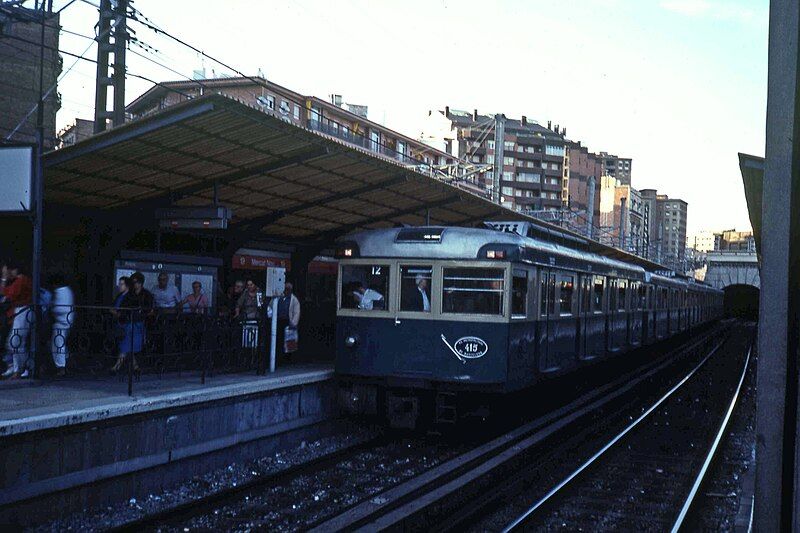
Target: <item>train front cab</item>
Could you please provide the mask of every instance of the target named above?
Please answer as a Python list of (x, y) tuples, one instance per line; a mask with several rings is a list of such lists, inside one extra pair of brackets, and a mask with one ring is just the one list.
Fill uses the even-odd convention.
[[(453, 383), (462, 387), (477, 386), (505, 389), (507, 378), (506, 354), (509, 342), (509, 322), (514, 298), (507, 297), (512, 283), (511, 267), (508, 262), (427, 260), (365, 259), (340, 261), (336, 342), (336, 370), (339, 375), (375, 378), (388, 386), (422, 388), (431, 388), (434, 383)], [(429, 288), (426, 305), (417, 285), (423, 279)], [(357, 298), (374, 298), (369, 305), (360, 304)]]

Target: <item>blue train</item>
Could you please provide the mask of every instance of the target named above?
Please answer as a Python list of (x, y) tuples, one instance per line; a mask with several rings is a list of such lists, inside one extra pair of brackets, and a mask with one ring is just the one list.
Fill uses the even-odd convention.
[(460, 391), (503, 394), (526, 389), (552, 376), (563, 375), (597, 360), (664, 339), (722, 316), (722, 292), (694, 281), (652, 273), (637, 265), (616, 260), (550, 239), (507, 231), (509, 224), (497, 224), (494, 228), (436, 227), (412, 227), (372, 230), (353, 234), (338, 242), (339, 271), (335, 370), (340, 379), (342, 398), (351, 411), (386, 415), (398, 425), (412, 425), (427, 408), (421, 403), (430, 401), (434, 420), (456, 417), (454, 394)]

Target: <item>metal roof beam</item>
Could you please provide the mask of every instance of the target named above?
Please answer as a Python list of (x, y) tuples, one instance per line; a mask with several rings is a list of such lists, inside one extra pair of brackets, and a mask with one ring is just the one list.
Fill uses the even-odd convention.
[[(288, 209), (282, 209), (265, 216), (239, 222), (230, 226), (230, 229), (235, 229), (239, 227), (247, 227), (259, 231), (269, 224), (289, 215), (295, 214), (303, 210), (319, 206), (319, 205), (357, 196), (375, 189), (390, 187), (403, 182), (407, 180), (407, 176), (403, 175), (379, 183), (369, 184), (350, 190), (337, 193), (315, 200), (301, 203)], [(252, 224), (255, 220), (260, 225), (256, 228)], [(337, 208), (330, 206), (324, 206), (328, 208), (338, 210)]]
[(211, 102), (205, 102), (196, 106), (189, 106), (173, 113), (164, 112), (138, 122), (132, 122), (99, 135), (94, 136), (82, 142), (69, 147), (45, 154), (44, 159), (45, 168), (52, 167), (69, 160), (86, 155), (117, 144), (132, 140), (145, 134), (183, 121), (214, 110), (216, 106)]
[(381, 216), (370, 217), (356, 223), (348, 224), (319, 234), (313, 241), (326, 241), (347, 233), (355, 229), (369, 225), (378, 222), (384, 221), (391, 222), (393, 218), (416, 213), (428, 209), (436, 209), (460, 200), (461, 196), (451, 196), (432, 203), (424, 203), (408, 208), (394, 211), (388, 214)]
[(138, 201), (130, 204), (131, 208), (140, 209), (164, 205), (214, 187), (215, 181), (218, 186), (225, 185), (230, 185), (238, 181), (273, 172), (302, 163), (307, 160), (317, 158), (328, 154), (327, 150), (322, 148), (317, 148), (289, 157), (283, 158), (255, 167), (238, 170), (183, 187), (163, 194)]

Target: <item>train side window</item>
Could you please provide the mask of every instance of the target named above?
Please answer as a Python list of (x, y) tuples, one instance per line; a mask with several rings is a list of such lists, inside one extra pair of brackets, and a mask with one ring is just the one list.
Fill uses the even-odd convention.
[(559, 312), (560, 316), (569, 316), (573, 314), (574, 288), (574, 276), (570, 275), (561, 275), (559, 282)]
[(528, 277), (528, 271), (514, 268), (512, 280), (512, 317), (517, 318), (523, 318), (526, 317)]
[(344, 309), (357, 309), (367, 311), (388, 309), (389, 296), (390, 266), (385, 264), (374, 264), (370, 265), (343, 265), (341, 279), (341, 298), (340, 307)]
[(595, 313), (603, 313), (603, 297), (605, 282), (604, 278), (600, 276), (595, 276), (593, 281), (592, 302), (592, 311)]
[(618, 299), (617, 297), (618, 310), (626, 310), (626, 290), (627, 280), (617, 280), (618, 288)]
[(637, 304), (637, 309), (641, 310), (645, 309), (646, 301), (646, 288), (641, 282), (637, 282), (637, 294), (638, 292), (637, 299), (638, 303)]
[(556, 276), (552, 273), (549, 278), (548, 287), (548, 302), (547, 311), (550, 316), (554, 315), (555, 311), (555, 300), (556, 280)]
[(431, 291), (432, 269), (432, 265), (415, 265), (413, 266), (401, 266), (400, 271), (400, 311), (425, 312), (431, 312)]
[(443, 275), (442, 313), (459, 313), (497, 315), (503, 315), (504, 279), (504, 270), (496, 268), (457, 267), (459, 268), (443, 268)]

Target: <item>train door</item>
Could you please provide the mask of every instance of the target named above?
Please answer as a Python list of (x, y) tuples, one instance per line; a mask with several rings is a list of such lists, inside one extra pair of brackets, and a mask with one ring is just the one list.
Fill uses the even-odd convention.
[(580, 300), (578, 324), (578, 343), (577, 354), (579, 359), (591, 359), (590, 346), (588, 341), (590, 329), (589, 329), (592, 313), (591, 305), (592, 275), (580, 275)]
[(619, 343), (621, 349), (631, 344), (631, 318), (633, 306), (633, 298), (631, 297), (630, 284), (628, 280), (621, 279), (619, 282), (619, 307), (622, 314), (619, 325), (620, 329)]
[(537, 349), (540, 372), (552, 372), (558, 370), (558, 366), (553, 357), (553, 337), (554, 331), (553, 320), (555, 313), (555, 300), (556, 274), (548, 269), (540, 269), (539, 308), (540, 319), (537, 323)]
[(615, 278), (609, 278), (607, 287), (608, 299), (608, 306), (606, 315), (606, 329), (607, 351), (612, 352), (617, 352), (616, 339), (616, 323), (618, 315), (618, 308), (617, 304), (618, 294), (617, 290), (618, 286), (618, 280)]
[(642, 321), (644, 294), (644, 285), (640, 282), (630, 282), (630, 311), (629, 316), (630, 330), (629, 343), (633, 346), (637, 346), (641, 345), (642, 339)]

